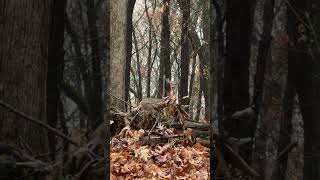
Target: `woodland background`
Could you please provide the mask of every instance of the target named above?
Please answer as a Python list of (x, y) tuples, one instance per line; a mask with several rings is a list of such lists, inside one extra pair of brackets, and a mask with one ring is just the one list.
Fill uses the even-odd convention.
[(177, 96), (179, 104), (183, 105), (196, 122), (209, 122), (212, 153), (211, 160), (215, 157), (213, 143), (214, 136), (239, 138), (239, 141), (249, 137), (249, 143), (238, 145), (239, 154), (260, 176), (256, 179), (303, 179), (307, 180), (320, 179), (320, 120), (319, 40), (320, 22), (320, 2), (313, 0), (121, 0), (1, 0), (0, 6), (0, 179), (13, 178), (45, 179), (60, 178), (88, 179), (93, 178), (108, 178), (108, 154), (110, 135), (119, 129), (120, 123), (116, 122), (110, 125), (110, 110), (129, 111), (141, 101), (146, 98), (161, 98), (165, 96)]

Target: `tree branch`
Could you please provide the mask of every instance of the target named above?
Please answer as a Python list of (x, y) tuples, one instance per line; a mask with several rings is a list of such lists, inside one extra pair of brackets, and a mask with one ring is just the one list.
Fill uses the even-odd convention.
[(25, 114), (25, 113), (19, 111), (10, 105), (6, 103), (1, 100), (0, 101), (0, 105), (6, 108), (10, 111), (23, 118), (46, 129), (51, 132), (64, 139), (68, 141), (72, 144), (78, 147), (79, 147), (79, 144), (73, 140), (69, 137), (64, 134), (56, 129), (48, 125), (41, 121), (35, 119), (30, 116)]

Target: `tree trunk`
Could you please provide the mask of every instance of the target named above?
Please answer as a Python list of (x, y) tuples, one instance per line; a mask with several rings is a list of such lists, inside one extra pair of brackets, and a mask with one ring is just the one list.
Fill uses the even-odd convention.
[[(224, 77), (224, 115), (229, 116), (236, 111), (247, 108), (249, 105), (249, 70), (250, 50), (251, 44), (252, 18), (253, 20), (252, 11), (252, 7), (253, 1), (251, 0), (240, 1), (234, 0), (227, 0), (226, 21), (227, 21), (226, 34), (226, 55)], [(238, 120), (227, 120), (225, 124), (225, 129), (229, 131), (230, 135), (234, 137), (248, 137), (248, 129), (253, 129), (243, 122), (239, 122)], [(247, 151), (245, 154), (248, 155)]]
[(102, 59), (101, 55), (102, 49), (99, 40), (99, 38), (97, 26), (97, 14), (95, 5), (94, 1), (90, 0), (87, 0), (87, 9), (88, 25), (90, 41), (91, 51), (92, 75), (91, 73), (92, 81), (92, 85), (89, 87), (92, 88), (91, 93), (91, 97), (87, 100), (90, 101), (89, 106), (91, 110), (90, 111), (92, 115), (91, 119), (89, 119), (91, 126), (92, 130), (96, 128), (102, 123), (103, 119), (103, 112), (102, 79), (102, 74), (101, 65)]
[[(315, 27), (315, 29), (313, 33), (310, 32), (311, 37), (315, 40), (315, 42), (312, 46), (313, 52), (312, 72), (313, 71), (312, 77), (313, 93), (312, 103), (313, 107), (313, 121), (314, 125), (313, 126), (313, 130), (318, 129), (318, 131), (313, 131), (313, 133), (316, 133), (313, 139), (314, 140), (319, 137), (320, 121), (319, 122), (320, 116), (320, 77), (319, 79), (320, 71), (320, 64), (319, 60), (320, 54), (320, 35), (319, 37), (320, 31), (320, 18), (319, 14), (314, 14), (312, 18), (313, 18), (313, 22)], [(315, 165), (313, 169), (312, 167), (312, 172), (309, 172), (311, 174), (319, 173), (320, 160), (319, 159), (314, 163)], [(309, 8), (308, 10), (311, 15), (310, 9), (313, 11), (319, 10), (320, 5), (320, 1), (313, 1), (313, 9)], [(315, 177), (319, 178), (319, 174)], [(310, 4), (308, 4), (308, 7), (310, 7)]]
[(146, 89), (146, 97), (149, 98), (150, 98), (151, 92), (151, 81), (152, 63), (152, 45), (153, 41), (152, 37), (153, 33), (153, 26), (151, 17), (150, 17), (147, 5), (147, 0), (144, 0), (145, 9), (149, 25), (148, 35), (149, 43), (148, 49), (147, 66), (147, 72)]
[[(287, 7), (288, 11), (288, 19), (287, 23), (288, 27), (289, 42), (290, 46), (288, 51), (289, 55), (289, 82), (290, 86), (293, 90), (291, 99), (288, 100), (293, 102), (293, 98), (296, 92), (299, 99), (300, 108), (304, 124), (304, 161), (303, 178), (304, 180), (311, 179), (319, 179), (320, 175), (319, 171), (320, 167), (320, 158), (312, 156), (314, 154), (319, 152), (320, 148), (320, 144), (317, 139), (320, 138), (319, 128), (319, 124), (316, 111), (317, 105), (315, 104), (319, 99), (317, 96), (317, 92), (313, 95), (314, 90), (316, 87), (313, 82), (313, 67), (315, 63), (313, 61), (309, 50), (310, 36), (310, 30), (304, 24), (310, 22), (310, 18), (305, 16), (308, 11), (307, 2), (302, 0), (295, 0), (297, 1), (290, 0)], [(282, 169), (286, 168), (286, 164), (282, 164)]]
[[(81, 50), (81, 45), (79, 39), (79, 37), (77, 33), (72, 26), (72, 25), (68, 16), (66, 19), (65, 26), (66, 32), (70, 35), (70, 39), (76, 55), (79, 59), (75, 62), (78, 72), (81, 76), (77, 76), (76, 84), (74, 88), (73, 87), (70, 83), (67, 83), (63, 82), (62, 87), (67, 96), (74, 101), (77, 105), (81, 112), (87, 115), (89, 120), (93, 118), (90, 118), (93, 116), (89, 108), (89, 104), (88, 99), (90, 99), (91, 95), (90, 80), (88, 68), (84, 58), (84, 56)], [(80, 91), (78, 92), (76, 89), (82, 88), (82, 84), (81, 80), (83, 80), (84, 92)], [(89, 124), (88, 122), (86, 127), (90, 129)]]
[(203, 33), (203, 41), (204, 39), (203, 48), (203, 58), (200, 62), (201, 65), (202, 63), (203, 69), (202, 81), (199, 83), (203, 83), (202, 88), (204, 98), (205, 106), (205, 117), (203, 117), (207, 120), (209, 120), (210, 113), (209, 104), (208, 80), (209, 78), (208, 70), (209, 64), (209, 55), (210, 57), (209, 51), (210, 31), (210, 25), (209, 27), (210, 20), (209, 13), (206, 12), (209, 12), (209, 0), (204, 0), (203, 4), (202, 5), (203, 15), (202, 13), (203, 19), (202, 25)]
[[(216, 120), (218, 120), (219, 126), (219, 133), (224, 131), (220, 131), (223, 124), (222, 119), (217, 119), (217, 114), (219, 118), (219, 109), (215, 108), (222, 99), (219, 98), (220, 89), (219, 88), (220, 83), (218, 81), (220, 77), (218, 69), (219, 63), (222, 63), (223, 59), (223, 51), (224, 53), (222, 30), (222, 14), (220, 5), (214, 0), (210, 0), (209, 17), (209, 28), (210, 26), (209, 35), (210, 35), (209, 42), (209, 89), (209, 108), (210, 112), (209, 116), (210, 120), (210, 145), (211, 143), (210, 150), (210, 179), (215, 179), (216, 171), (217, 167), (217, 160), (215, 148), (212, 144), (215, 144), (215, 137), (216, 131), (215, 133), (216, 127), (215, 129)], [(215, 43), (216, 36), (217, 34), (217, 44)], [(215, 99), (218, 95), (218, 101)], [(223, 133), (220, 134), (223, 136)]]
[(200, 114), (202, 107), (202, 91), (203, 93), (201, 86), (201, 77), (198, 79), (200, 79), (200, 83), (199, 90), (197, 96), (196, 112), (195, 116), (194, 120), (195, 118), (195, 121), (199, 121), (200, 119)]
[(171, 90), (171, 86), (169, 81), (171, 80), (171, 67), (170, 56), (171, 52), (170, 43), (170, 25), (169, 21), (170, 11), (170, 0), (164, 0), (163, 3), (164, 7), (164, 11), (162, 15), (162, 25), (161, 36), (160, 47), (161, 45), (160, 54), (160, 70), (158, 84), (158, 92), (157, 97), (160, 98), (164, 96), (167, 96), (170, 90)]
[[(111, 64), (110, 68), (111, 72), (110, 76), (111, 86), (111, 94), (118, 97), (118, 98), (125, 99), (125, 75), (126, 53), (126, 41), (127, 11), (126, 13), (127, 5), (127, 0), (120, 1), (116, 0), (111, 0), (111, 20), (110, 18), (111, 27), (110, 31), (111, 37), (110, 51), (111, 59)], [(112, 97), (111, 98), (111, 106), (117, 108), (118, 110), (125, 111), (125, 104), (122, 102)]]
[[(106, 57), (106, 62), (105, 69), (106, 67), (105, 82), (105, 88), (110, 91), (110, 76), (111, 72), (110, 65), (111, 67), (110, 50), (110, 42), (111, 38), (110, 34), (111, 30), (111, 19), (110, 14), (111, 8), (111, 0), (106, 0), (107, 5), (105, 18), (106, 20), (105, 24), (106, 30), (106, 52), (107, 50)], [(110, 95), (106, 93), (105, 104), (105, 112), (104, 117), (105, 123), (105, 127), (104, 131), (106, 131), (105, 144), (105, 149), (106, 169), (106, 174), (107, 180), (109, 180), (110, 174), (110, 143), (111, 137), (110, 124), (110, 120), (105, 117), (110, 117)]]
[[(259, 180), (262, 179), (269, 180), (274, 179), (273, 175), (278, 166), (278, 156), (277, 151), (282, 151), (278, 145), (279, 143), (279, 138), (282, 139), (289, 134), (279, 134), (279, 125), (283, 133), (284, 127), (288, 128), (287, 99), (286, 89), (287, 91), (288, 65), (288, 58), (287, 54), (288, 42), (286, 31), (286, 9), (281, 1), (277, 1), (277, 10), (281, 5), (281, 10), (275, 15), (276, 19), (272, 34), (273, 38), (271, 42), (271, 50), (265, 65), (265, 79), (263, 85), (263, 91), (259, 117), (257, 125), (256, 136), (256, 141), (253, 160), (254, 161), (254, 165), (260, 175)], [(265, 13), (273, 12), (274, 0), (271, 4), (267, 3), (265, 5), (265, 10), (268, 9)], [(269, 17), (272, 23), (273, 15), (271, 16), (267, 16)], [(269, 37), (267, 36), (262, 38)], [(283, 145), (287, 146), (288, 144)]]
[[(37, 0), (4, 0), (0, 2), (0, 18), (1, 16), (0, 36), (0, 99), (22, 112), (30, 116), (43, 122), (47, 122), (46, 117), (46, 85), (48, 54), (49, 1)], [(48, 148), (46, 131), (39, 127), (9, 111), (5, 107), (0, 107), (0, 141), (8, 143), (14, 143), (18, 144), (20, 142), (27, 143), (35, 153), (47, 152)]]
[(194, 100), (192, 99), (193, 91), (194, 83), (195, 79), (195, 75), (197, 56), (194, 49), (193, 50), (194, 52), (192, 60), (193, 60), (192, 62), (192, 66), (190, 78), (189, 85), (189, 92), (188, 92), (190, 100), (189, 107), (189, 113), (192, 118), (193, 116), (193, 110)]
[(136, 1), (137, 0), (130, 0), (128, 1), (127, 12), (127, 29), (126, 46), (126, 50), (127, 54), (126, 59), (125, 80), (125, 101), (128, 101), (129, 99), (130, 80), (130, 70), (132, 55), (132, 34), (133, 30), (132, 17), (133, 12)]
[[(56, 128), (58, 120), (58, 114), (60, 98), (60, 91), (61, 83), (63, 79), (64, 59), (64, 51), (63, 47), (64, 39), (64, 24), (66, 16), (66, 6), (67, 0), (58, 0), (52, 2), (51, 6), (50, 21), (51, 19), (50, 26), (49, 42), (48, 47), (49, 47), (48, 56), (48, 61), (47, 84), (47, 120), (49, 125)], [(56, 138), (54, 134), (49, 132), (48, 135), (51, 157), (53, 161), (55, 158)]]
[[(136, 85), (137, 99), (139, 103), (141, 101), (143, 97), (142, 80), (141, 64), (140, 59), (140, 54), (139, 50), (138, 43), (135, 31), (134, 29), (132, 32), (134, 40), (136, 55), (136, 69), (138, 77), (138, 78), (135, 84)], [(132, 73), (134, 73), (133, 71)]]
[[(210, 0), (210, 4), (211, 12), (215, 12), (216, 17), (215, 21), (212, 13), (210, 19), (210, 48), (210, 84), (209, 82), (210, 90), (210, 120), (211, 128), (215, 127), (214, 126), (214, 121), (218, 118), (218, 124), (219, 134), (224, 137), (224, 133), (223, 131), (224, 127), (223, 106), (223, 73), (224, 61), (225, 57), (224, 56), (225, 50), (224, 45), (223, 22), (222, 6), (218, 2), (214, 0)], [(215, 34), (217, 34), (217, 42), (215, 45)], [(218, 96), (216, 101), (215, 96)], [(213, 107), (217, 107), (216, 109)]]
[(183, 99), (182, 98), (186, 96), (188, 96), (188, 79), (189, 75), (190, 55), (190, 44), (188, 36), (189, 21), (190, 15), (190, 0), (181, 0), (180, 3), (181, 3), (180, 7), (183, 15), (182, 19), (181, 34), (181, 50), (180, 73), (180, 77), (179, 90), (178, 95), (180, 104), (185, 105), (189, 105), (189, 101), (191, 97)]
[[(253, 108), (256, 114), (259, 114), (261, 109), (263, 92), (263, 87), (265, 76), (266, 61), (269, 56), (271, 44), (271, 38), (272, 40), (271, 34), (273, 26), (274, 16), (276, 15), (273, 13), (269, 13), (274, 11), (274, 0), (272, 0), (268, 2), (270, 3), (265, 3), (263, 9), (263, 18), (262, 16), (263, 25), (262, 34), (259, 42), (258, 49), (257, 59), (256, 70), (254, 80), (254, 89), (253, 100), (254, 108)], [(251, 160), (253, 164), (259, 166), (259, 165), (255, 156), (256, 156), (256, 149), (253, 149), (253, 155)], [(257, 124), (258, 119), (254, 119), (252, 132), (256, 132)], [(254, 117), (258, 118), (258, 116)]]
[[(193, 27), (190, 27), (189, 33), (192, 40), (192, 45), (193, 47), (196, 51), (198, 55), (200, 63), (199, 67), (200, 85), (199, 90), (203, 92), (201, 93), (199, 93), (199, 97), (203, 93), (204, 98), (205, 102), (205, 119), (209, 119), (209, 112), (210, 108), (208, 108), (209, 106), (209, 94), (207, 88), (208, 90), (208, 73), (207, 75), (208, 66), (207, 62), (209, 58), (209, 51), (208, 47), (206, 43), (201, 44), (200, 38), (199, 37), (197, 33)], [(208, 42), (209, 38), (209, 37), (205, 36), (205, 38)]]

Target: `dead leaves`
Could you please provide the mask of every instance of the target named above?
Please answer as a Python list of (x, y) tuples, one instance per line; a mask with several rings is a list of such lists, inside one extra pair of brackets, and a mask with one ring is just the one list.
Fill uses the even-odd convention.
[[(114, 138), (111, 140), (110, 171), (112, 180), (143, 179), (168, 179), (209, 179), (209, 161), (210, 157), (209, 153), (209, 149), (197, 143), (192, 146), (186, 146), (182, 144), (169, 142), (162, 145), (158, 144), (152, 145), (142, 145), (138, 142), (140, 138), (147, 138), (144, 130), (137, 131), (126, 128), (118, 138)], [(165, 132), (172, 132), (168, 135), (174, 135), (172, 129)], [(186, 132), (186, 136), (191, 132)], [(164, 130), (163, 126), (161, 130)]]
[(131, 120), (130, 126), (123, 128), (120, 133), (111, 139), (111, 146), (110, 165), (111, 179), (115, 180), (130, 179), (188, 179), (203, 180), (209, 179), (209, 160), (210, 158), (209, 149), (196, 142), (196, 139), (192, 130), (188, 128), (181, 130), (173, 129), (168, 128), (161, 123), (166, 122), (179, 122), (182, 127), (190, 118), (186, 111), (177, 103), (174, 94), (164, 99), (144, 99), (134, 111), (127, 115), (128, 119)]

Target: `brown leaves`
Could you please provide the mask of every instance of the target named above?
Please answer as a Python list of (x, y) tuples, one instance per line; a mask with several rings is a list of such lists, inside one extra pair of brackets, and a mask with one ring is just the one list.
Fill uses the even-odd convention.
[[(163, 145), (158, 144), (142, 146), (139, 142), (139, 138), (147, 138), (143, 130), (136, 131), (127, 128), (119, 138), (120, 139), (113, 138), (111, 141), (110, 170), (111, 174), (111, 179), (115, 180), (119, 179), (196, 179), (209, 179), (209, 149), (197, 143), (191, 147), (180, 144), (175, 141), (175, 143), (167, 143)], [(168, 130), (161, 128), (167, 132), (171, 132), (170, 136), (174, 136), (173, 130)], [(188, 130), (186, 135), (190, 133)]]

